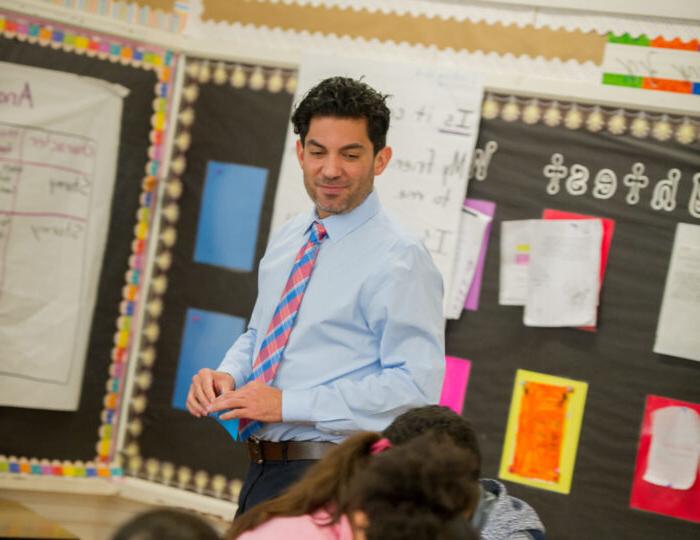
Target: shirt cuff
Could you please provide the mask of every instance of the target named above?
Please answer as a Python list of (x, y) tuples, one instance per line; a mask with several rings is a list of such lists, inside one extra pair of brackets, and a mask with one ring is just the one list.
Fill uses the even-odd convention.
[(242, 370), (237, 369), (226, 366), (226, 367), (222, 365), (217, 368), (217, 370), (228, 374), (232, 376), (234, 380), (235, 385), (235, 389), (240, 389), (245, 383), (245, 377)]
[(309, 395), (310, 390), (282, 390), (282, 422), (308, 422), (312, 421), (311, 416), (311, 409)]

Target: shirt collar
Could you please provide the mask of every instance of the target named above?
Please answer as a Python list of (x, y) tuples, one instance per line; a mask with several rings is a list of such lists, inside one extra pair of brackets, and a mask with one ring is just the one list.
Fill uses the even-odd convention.
[(314, 221), (318, 220), (324, 225), (328, 234), (328, 239), (334, 242), (338, 241), (373, 217), (379, 212), (381, 205), (378, 197), (375, 191), (372, 191), (361, 204), (349, 212), (340, 214), (334, 214), (319, 220), (316, 211), (315, 207), (310, 213), (305, 231), (307, 234)]

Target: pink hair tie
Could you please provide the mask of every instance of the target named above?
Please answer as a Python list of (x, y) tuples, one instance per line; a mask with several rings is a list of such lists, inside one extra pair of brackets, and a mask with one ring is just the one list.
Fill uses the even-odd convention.
[(383, 452), (392, 447), (390, 440), (386, 438), (381, 438), (372, 444), (370, 451), (370, 455), (375, 455)]

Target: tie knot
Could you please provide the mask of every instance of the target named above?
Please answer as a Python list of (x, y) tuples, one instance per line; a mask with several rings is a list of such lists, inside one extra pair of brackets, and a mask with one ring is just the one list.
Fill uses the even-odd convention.
[(309, 240), (315, 244), (318, 244), (324, 240), (327, 236), (327, 232), (323, 224), (317, 221), (313, 221), (311, 234)]

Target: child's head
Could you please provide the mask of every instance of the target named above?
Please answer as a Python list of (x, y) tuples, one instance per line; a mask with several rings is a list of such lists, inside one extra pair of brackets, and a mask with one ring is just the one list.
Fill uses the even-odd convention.
[(449, 438), (430, 433), (419, 437), (374, 456), (354, 475), (347, 494), (348, 501), (338, 501), (344, 507), (353, 524), (357, 539), (375, 540), (412, 539), (417, 540), (442, 539), (446, 540), (457, 537), (460, 530), (464, 533), (468, 526), (462, 521), (465, 508), (473, 509), (478, 499), (478, 489), (473, 480), (477, 465), (477, 459), (473, 452), (456, 446)]
[(160, 509), (149, 511), (139, 515), (123, 525), (115, 534), (112, 540), (159, 540), (163, 539), (176, 540), (219, 540), (220, 536), (209, 524), (197, 515), (187, 512), (170, 509)]
[(430, 405), (409, 410), (396, 418), (384, 431), (383, 435), (395, 445), (401, 445), (417, 437), (429, 432), (434, 434), (447, 436), (456, 445), (472, 452), (477, 460), (474, 481), (480, 477), (481, 457), (477, 436), (471, 424), (468, 420), (446, 407), (435, 405)]

